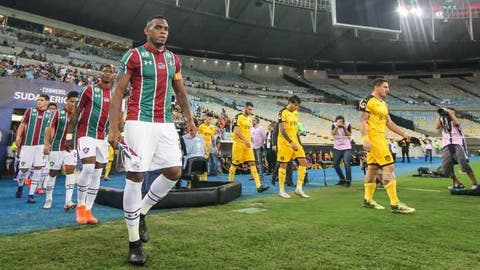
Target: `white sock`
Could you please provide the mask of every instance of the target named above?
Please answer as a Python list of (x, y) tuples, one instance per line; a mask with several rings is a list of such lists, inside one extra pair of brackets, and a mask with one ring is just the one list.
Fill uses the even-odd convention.
[(123, 204), (124, 216), (128, 231), (129, 237), (129, 241), (132, 242), (136, 241), (140, 239), (139, 234), (139, 223), (140, 207), (142, 203), (142, 195), (141, 190), (142, 184), (141, 182), (137, 183), (130, 180), (126, 179), (124, 190), (123, 199)]
[(53, 195), (53, 191), (55, 184), (56, 177), (52, 177), (48, 175), (45, 180), (46, 192), (46, 201), (51, 200), (52, 200)]
[(31, 178), (31, 185), (29, 191), (29, 195), (34, 195), (40, 180), (40, 178), (41, 170), (33, 170), (33, 174)]
[(85, 205), (85, 200), (87, 192), (87, 189), (90, 183), (91, 179), (91, 174), (93, 174), (95, 169), (95, 164), (83, 164), (83, 168), (78, 176), (77, 183), (77, 201), (79, 206), (84, 205)]
[(49, 175), (49, 169), (48, 169), (45, 167), (44, 166), (41, 170), (41, 174), (40, 177), (41, 179), (40, 184), (39, 186), (43, 188), (46, 188), (47, 186), (46, 180), (47, 182), (47, 178)]
[(22, 186), (24, 185), (24, 181), (26, 177), (27, 177), (29, 173), (28, 171), (26, 172), (19, 171), (17, 177), (17, 184), (18, 186)]
[(86, 204), (86, 210), (91, 210), (99, 190), (101, 174), (103, 169), (99, 168), (101, 169), (95, 169), (93, 173), (90, 176), (90, 183), (88, 187), (85, 206)]
[(170, 180), (166, 178), (163, 174), (157, 177), (151, 185), (150, 189), (143, 199), (140, 212), (145, 216), (152, 207), (165, 196), (166, 196), (173, 186), (175, 186), (176, 181)]
[(65, 184), (66, 193), (65, 198), (65, 205), (69, 205), (73, 202), (71, 202), (73, 193), (75, 179), (74, 178), (74, 174), (68, 174), (66, 175)]

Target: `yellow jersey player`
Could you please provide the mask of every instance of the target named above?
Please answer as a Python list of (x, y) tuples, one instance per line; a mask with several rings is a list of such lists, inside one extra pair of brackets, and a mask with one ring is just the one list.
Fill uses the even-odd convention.
[[(204, 120), (202, 124), (200, 124), (197, 130), (198, 132), (203, 138), (205, 142), (206, 152), (205, 157), (208, 161), (210, 152), (210, 147), (212, 143), (212, 141), (214, 141), (215, 130), (215, 126), (211, 124), (213, 116), (211, 112), (207, 113)], [(208, 172), (203, 173), (205, 174), (200, 175), (199, 179), (202, 181), (207, 181), (208, 173)]]
[(376, 178), (381, 167), (382, 169), (382, 181), (389, 198), (392, 212), (397, 213), (407, 214), (415, 212), (415, 209), (401, 203), (397, 195), (396, 183), (394, 171), (394, 161), (388, 146), (386, 135), (387, 126), (390, 130), (408, 140), (408, 135), (393, 122), (389, 116), (388, 107), (384, 100), (389, 93), (389, 82), (385, 79), (376, 79), (373, 83), (373, 90), (370, 96), (359, 103), (360, 115), (360, 130), (362, 137), (363, 148), (367, 153), (367, 170), (365, 178), (365, 192), (363, 206), (367, 208), (380, 209), (386, 209), (374, 201), (373, 197), (376, 186)]
[(289, 98), (287, 106), (279, 112), (278, 118), (279, 126), (279, 131), (277, 145), (278, 150), (277, 155), (277, 161), (279, 165), (278, 175), (279, 179), (279, 196), (286, 199), (290, 199), (291, 198), (289, 194), (285, 192), (285, 188), (286, 170), (288, 162), (297, 159), (298, 163), (297, 172), (297, 182), (294, 194), (301, 196), (303, 198), (309, 198), (309, 195), (305, 194), (302, 188), (306, 173), (307, 163), (304, 150), (299, 140), (297, 132), (298, 118), (298, 113), (297, 109), (301, 102), (300, 98), (295, 95)]
[(249, 116), (252, 114), (254, 105), (250, 102), (246, 102), (243, 112), (236, 115), (234, 125), (234, 129), (232, 138), (233, 142), (232, 149), (232, 163), (229, 169), (229, 174), (228, 178), (230, 182), (233, 182), (235, 176), (236, 168), (240, 168), (241, 164), (247, 163), (249, 167), (252, 176), (255, 182), (258, 193), (268, 190), (270, 186), (263, 186), (260, 179), (255, 163), (255, 159), (251, 142), (251, 132), (252, 122)]

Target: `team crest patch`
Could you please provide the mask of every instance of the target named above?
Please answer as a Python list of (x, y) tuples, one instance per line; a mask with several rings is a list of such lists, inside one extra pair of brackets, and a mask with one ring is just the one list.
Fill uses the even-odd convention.
[(367, 102), (364, 100), (362, 100), (359, 105), (359, 106), (361, 109), (365, 109), (367, 105)]
[(385, 160), (388, 162), (392, 161), (391, 160), (391, 158), (388, 154), (386, 157), (385, 155)]
[(142, 57), (146, 57), (150, 56), (150, 53), (146, 51), (142, 52), (141, 55)]
[(87, 147), (86, 147), (81, 150), (85, 153), (88, 153), (89, 152), (89, 148)]

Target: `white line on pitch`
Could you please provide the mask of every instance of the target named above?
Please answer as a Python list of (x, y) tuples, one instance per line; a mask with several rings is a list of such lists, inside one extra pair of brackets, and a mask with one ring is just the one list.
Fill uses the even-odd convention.
[(424, 189), (416, 188), (404, 188), (406, 187), (402, 188), (402, 189), (406, 189), (410, 190), (419, 191), (434, 192), (443, 192), (440, 190)]

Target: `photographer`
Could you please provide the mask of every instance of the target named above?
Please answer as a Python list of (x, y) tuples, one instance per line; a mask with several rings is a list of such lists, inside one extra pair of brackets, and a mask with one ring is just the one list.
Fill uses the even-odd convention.
[[(335, 118), (335, 122), (333, 122), (331, 129), (331, 133), (334, 139), (333, 161), (333, 165), (337, 174), (340, 179), (336, 185), (345, 185), (346, 187), (350, 187), (352, 178), (351, 173), (351, 159), (352, 159), (350, 138), (351, 134), (351, 127), (349, 123), (345, 121), (343, 116), (340, 115)], [(340, 168), (340, 164), (343, 159), (345, 170), (345, 176)]]
[(404, 138), (400, 141), (399, 142), (399, 146), (401, 147), (402, 157), (402, 161), (400, 162), (404, 163), (405, 161), (405, 156), (407, 159), (407, 163), (410, 163), (409, 151), (410, 141), (408, 139)]
[(478, 187), (478, 183), (472, 170), (468, 163), (466, 146), (463, 134), (460, 127), (458, 119), (455, 114), (457, 112), (452, 108), (438, 109), (439, 116), (436, 120), (436, 128), (441, 129), (442, 135), (442, 147), (441, 154), (442, 162), (440, 170), (440, 173), (446, 176), (451, 177), (454, 182), (453, 188), (463, 188), (463, 184), (459, 180), (454, 171), (454, 164), (457, 163), (460, 165), (462, 171), (468, 175), (472, 183), (472, 190), (476, 190)]

